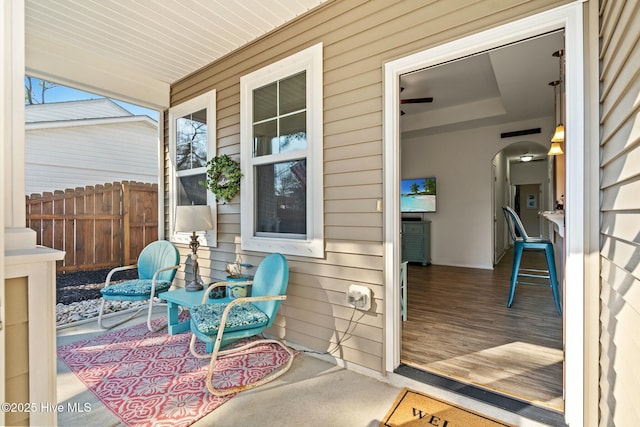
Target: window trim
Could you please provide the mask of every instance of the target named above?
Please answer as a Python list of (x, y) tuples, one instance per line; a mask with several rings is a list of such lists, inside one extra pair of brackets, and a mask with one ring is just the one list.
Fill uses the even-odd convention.
[[(240, 81), (241, 95), (241, 168), (243, 175), (242, 181), (241, 201), (243, 208), (241, 212), (241, 249), (265, 252), (279, 252), (284, 254), (320, 258), (324, 258), (323, 134), (323, 44), (318, 43), (295, 54), (241, 77)], [(252, 146), (253, 90), (298, 73), (306, 70), (307, 122), (307, 146), (306, 150), (307, 174), (307, 231), (305, 240), (280, 237), (255, 236), (255, 206), (253, 166), (260, 161), (253, 161)]]
[[(177, 181), (178, 175), (175, 164), (176, 157), (176, 129), (175, 122), (178, 118), (206, 108), (207, 132), (207, 160), (216, 156), (216, 89), (210, 91), (170, 108), (168, 113), (169, 133), (169, 157), (168, 168), (169, 202), (169, 240), (175, 243), (189, 244), (191, 240), (191, 233), (181, 232), (175, 232), (175, 213), (178, 200)], [(209, 230), (204, 233), (198, 233), (200, 245), (210, 247), (217, 247), (217, 203), (214, 195), (206, 189), (206, 199), (211, 211), (214, 226), (214, 230)]]

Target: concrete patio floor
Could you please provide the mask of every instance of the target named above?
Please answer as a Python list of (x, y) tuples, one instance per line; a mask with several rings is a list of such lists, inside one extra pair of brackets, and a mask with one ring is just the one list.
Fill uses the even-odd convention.
[[(394, 374), (383, 376), (375, 372), (344, 368), (309, 353), (302, 352), (296, 357), (290, 370), (283, 376), (263, 386), (240, 393), (194, 424), (194, 426), (243, 426), (330, 426), (335, 427), (378, 426), (404, 386), (419, 391), (518, 426), (540, 426), (544, 425), (479, 401)], [(66, 407), (70, 404), (87, 405), (91, 411), (80, 413), (61, 412), (58, 416), (58, 426), (118, 426), (123, 425), (119, 419), (97, 399), (65, 365), (58, 360), (57, 379), (58, 402)], [(58, 330), (57, 344), (62, 345), (104, 333), (94, 321)], [(144, 322), (146, 317), (140, 316), (119, 327), (125, 327)], [(166, 314), (160, 307), (157, 316)]]

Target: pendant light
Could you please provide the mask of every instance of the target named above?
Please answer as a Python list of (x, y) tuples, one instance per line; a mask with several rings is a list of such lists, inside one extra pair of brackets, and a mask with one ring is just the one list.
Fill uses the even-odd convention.
[(554, 87), (554, 120), (556, 120), (557, 125), (553, 136), (551, 139), (551, 145), (547, 154), (550, 156), (564, 154), (560, 144), (565, 141), (565, 132), (563, 122), (563, 109), (562, 104), (563, 92), (562, 88), (563, 70), (562, 62), (564, 50), (559, 50), (552, 55), (559, 58), (560, 68), (560, 78), (561, 79), (548, 84)]
[(559, 155), (563, 154), (563, 151), (561, 147), (559, 142), (552, 142), (552, 143), (548, 152), (547, 155), (552, 156)]

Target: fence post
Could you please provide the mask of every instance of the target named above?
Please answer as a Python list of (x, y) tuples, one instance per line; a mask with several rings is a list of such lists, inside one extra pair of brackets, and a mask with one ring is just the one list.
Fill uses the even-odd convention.
[(123, 252), (123, 256), (122, 265), (128, 265), (130, 261), (131, 255), (130, 251), (131, 245), (130, 220), (130, 212), (131, 206), (129, 181), (122, 181), (122, 201), (123, 213), (122, 211), (123, 219), (123, 234), (122, 232), (123, 239), (122, 244)]

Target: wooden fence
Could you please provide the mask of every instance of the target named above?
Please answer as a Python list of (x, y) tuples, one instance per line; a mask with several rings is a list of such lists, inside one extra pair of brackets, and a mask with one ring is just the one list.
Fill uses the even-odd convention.
[(58, 262), (57, 273), (64, 273), (104, 269), (135, 263), (140, 252), (147, 244), (158, 239), (158, 185), (124, 181), (106, 184), (41, 194), (33, 194), (26, 197), (26, 209), (27, 227), (36, 231), (38, 244), (57, 249), (66, 251), (65, 259)]

